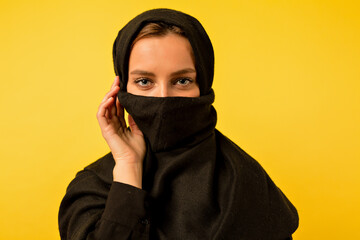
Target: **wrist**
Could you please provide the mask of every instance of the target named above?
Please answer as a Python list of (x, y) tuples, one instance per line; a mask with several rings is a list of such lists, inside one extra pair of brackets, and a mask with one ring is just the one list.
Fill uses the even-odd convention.
[(124, 162), (117, 162), (113, 170), (113, 179), (115, 182), (119, 182), (134, 186), (141, 189), (142, 187), (142, 176), (143, 168), (142, 163), (136, 162), (132, 163)]

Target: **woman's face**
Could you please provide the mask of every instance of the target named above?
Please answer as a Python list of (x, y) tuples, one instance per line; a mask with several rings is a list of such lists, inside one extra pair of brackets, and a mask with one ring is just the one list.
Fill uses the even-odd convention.
[(200, 96), (200, 91), (196, 81), (196, 73), (194, 60), (190, 43), (185, 37), (170, 33), (165, 36), (144, 38), (135, 43), (130, 54), (129, 65), (129, 71), (127, 87), (127, 92), (136, 95), (159, 97), (177, 96), (186, 97), (196, 97)]

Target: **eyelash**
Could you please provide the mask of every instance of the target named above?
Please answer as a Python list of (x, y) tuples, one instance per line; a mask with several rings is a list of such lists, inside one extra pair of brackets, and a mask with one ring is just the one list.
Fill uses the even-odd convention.
[(134, 82), (139, 85), (141, 86), (145, 86), (144, 85), (140, 85), (141, 82), (143, 81), (147, 81), (151, 82), (151, 80), (146, 78), (139, 78), (134, 81)]
[(186, 84), (179, 84), (182, 85), (187, 85), (193, 83), (193, 80), (189, 78), (185, 77), (183, 78), (176, 79), (175, 83), (177, 83), (182, 80), (185, 80), (189, 82)]
[[(178, 85), (183, 85), (185, 86), (194, 82), (191, 78), (184, 77), (182, 78), (178, 78), (173, 81), (173, 84), (175, 85), (180, 81), (182, 80), (189, 81), (185, 84), (180, 84)], [(145, 78), (139, 78), (134, 81), (134, 83), (139, 85), (143, 87), (145, 87), (148, 85), (141, 85), (140, 83), (144, 82), (142, 81), (147, 81), (151, 83), (152, 82), (151, 79)]]

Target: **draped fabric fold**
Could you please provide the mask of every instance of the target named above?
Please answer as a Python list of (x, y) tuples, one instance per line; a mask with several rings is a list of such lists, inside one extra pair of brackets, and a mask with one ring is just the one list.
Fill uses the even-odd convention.
[[(142, 189), (118, 182), (113, 182), (113, 171), (115, 163), (111, 153), (106, 155), (79, 172), (68, 188), (59, 210), (59, 228), (62, 239), (184, 239), (188, 240), (200, 239), (279, 240), (289, 240), (298, 226), (298, 214), (296, 209), (282, 192), (274, 183), (258, 162), (216, 129), (217, 115), (213, 105), (215, 92), (211, 89), (214, 71), (214, 52), (209, 38), (202, 26), (195, 18), (178, 11), (167, 9), (155, 9), (143, 13), (133, 19), (120, 31), (114, 43), (113, 54), (115, 72), (120, 78), (120, 90), (117, 96), (120, 102), (133, 118), (144, 135), (147, 149), (143, 165)], [(133, 95), (126, 91), (131, 43), (145, 24), (151, 22), (162, 22), (180, 27), (184, 32), (192, 47), (195, 59), (196, 78), (200, 91), (200, 97), (150, 97)]]
[(214, 93), (212, 89), (208, 95), (193, 98), (187, 97), (150, 97), (133, 95), (127, 92), (119, 91), (118, 96), (120, 102), (134, 119), (138, 126), (142, 131), (147, 139), (151, 150), (155, 152), (186, 146), (194, 145), (201, 141), (211, 133), (215, 127), (217, 119), (216, 111), (212, 105), (214, 98)]

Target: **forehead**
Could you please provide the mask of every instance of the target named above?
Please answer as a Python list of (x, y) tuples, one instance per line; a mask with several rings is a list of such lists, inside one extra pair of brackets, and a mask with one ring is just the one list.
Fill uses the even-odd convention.
[(130, 53), (129, 65), (129, 69), (142, 67), (143, 68), (147, 67), (148, 68), (160, 68), (165, 67), (169, 68), (174, 67), (174, 68), (183, 67), (194, 67), (195, 64), (191, 46), (189, 41), (184, 37), (180, 36), (176, 34), (170, 34), (163, 36), (149, 37), (141, 39), (135, 43)]

